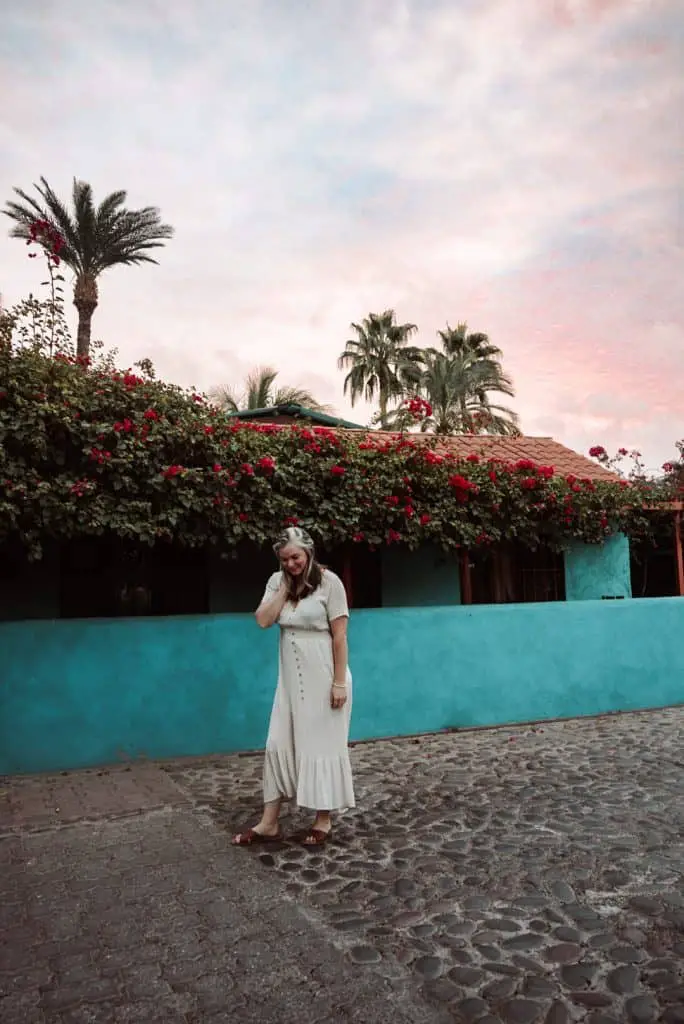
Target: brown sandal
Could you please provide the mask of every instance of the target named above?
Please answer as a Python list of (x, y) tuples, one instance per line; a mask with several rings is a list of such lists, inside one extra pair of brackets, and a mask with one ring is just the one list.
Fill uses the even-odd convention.
[(283, 833), (279, 831), (273, 836), (256, 832), (254, 829), (250, 828), (244, 832), (238, 834), (232, 841), (232, 845), (237, 846), (248, 846), (261, 843), (277, 843), (283, 841)]
[(332, 830), (325, 831), (315, 828), (311, 828), (301, 836), (300, 842), (306, 847), (312, 847), (324, 845), (331, 837)]

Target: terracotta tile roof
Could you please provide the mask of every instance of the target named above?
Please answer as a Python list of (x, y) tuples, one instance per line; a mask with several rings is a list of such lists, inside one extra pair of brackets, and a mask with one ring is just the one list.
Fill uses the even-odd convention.
[[(465, 458), (470, 454), (477, 454), (484, 458), (494, 458), (509, 462), (515, 462), (521, 459), (529, 459), (540, 465), (552, 465), (560, 475), (572, 475), (598, 480), (614, 481), (619, 477), (587, 457), (575, 452), (549, 437), (507, 437), (488, 435), (455, 435), (438, 438), (437, 450), (448, 451), (461, 458)], [(376, 442), (392, 438), (398, 435), (380, 431), (370, 431), (367, 436)], [(417, 442), (435, 440), (434, 435), (411, 434), (411, 439)]]

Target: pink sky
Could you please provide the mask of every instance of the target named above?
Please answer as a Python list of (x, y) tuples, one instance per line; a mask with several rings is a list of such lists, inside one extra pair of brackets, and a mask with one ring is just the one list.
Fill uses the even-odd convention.
[[(257, 363), (279, 368), (283, 383), (307, 385), (344, 415), (365, 423), (372, 411), (345, 400), (336, 361), (354, 320), (389, 307), (420, 326), (419, 344), (432, 344), (438, 328), (464, 320), (499, 344), (519, 392), (515, 402), (525, 433), (549, 435), (583, 452), (593, 443), (640, 448), (653, 469), (674, 455), (674, 441), (684, 435), (684, 202), (684, 11), (679, 0), (346, 0), (254, 0), (238, 6), (210, 0), (157, 2), (39, 0), (4, 13), (0, 57), (0, 199), (44, 176), (65, 194), (74, 175), (92, 182), (97, 196), (126, 187), (131, 205), (157, 204), (177, 230), (158, 267), (114, 270), (103, 276), (94, 332), (128, 364), (149, 355), (162, 377), (202, 388), (237, 383)], [(8, 306), (39, 285), (36, 266), (3, 231), (0, 241), (0, 290)]]

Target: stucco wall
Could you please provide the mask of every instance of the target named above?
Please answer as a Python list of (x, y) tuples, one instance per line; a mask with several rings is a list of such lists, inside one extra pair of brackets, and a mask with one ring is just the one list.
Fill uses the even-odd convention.
[(565, 555), (566, 601), (584, 600), (599, 600), (603, 598), (632, 598), (629, 539), (624, 534), (618, 534), (607, 539), (604, 545), (575, 544)]
[[(684, 702), (684, 598), (621, 602), (602, 601), (496, 606), (380, 609), (354, 612), (350, 629), (351, 662), (355, 680), (353, 739), (649, 707)], [(0, 624), (0, 773), (65, 769), (142, 757), (157, 758), (255, 749), (263, 746), (275, 681), (277, 633), (259, 631), (250, 615), (213, 615), (151, 619), (32, 621)]]

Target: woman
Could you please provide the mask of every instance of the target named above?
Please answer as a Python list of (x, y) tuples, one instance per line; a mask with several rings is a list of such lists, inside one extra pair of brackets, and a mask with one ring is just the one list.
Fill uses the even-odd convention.
[(263, 598), (255, 614), (258, 625), (266, 629), (278, 622), (280, 629), (279, 676), (266, 747), (263, 781), (265, 807), (258, 825), (233, 837), (235, 846), (282, 841), (279, 819), (282, 800), (295, 800), (298, 805), (315, 811), (315, 820), (301, 840), (308, 846), (323, 845), (331, 836), (331, 812), (355, 806), (355, 801), (348, 749), (348, 737), (351, 708), (351, 676), (348, 665), (347, 638), (348, 605), (343, 584), (338, 577), (315, 560), (313, 541), (306, 531), (295, 526), (286, 530), (273, 547), (282, 568), (270, 577)]

